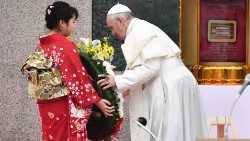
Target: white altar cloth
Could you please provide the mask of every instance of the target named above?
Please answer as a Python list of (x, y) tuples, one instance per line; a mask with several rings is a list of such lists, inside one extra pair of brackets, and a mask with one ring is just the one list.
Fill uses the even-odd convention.
[[(206, 117), (208, 119), (212, 117), (223, 117), (228, 116), (229, 112), (241, 86), (239, 85), (222, 86), (214, 85), (199, 85), (199, 86), (201, 93), (201, 97), (203, 102), (203, 106), (205, 111)], [(236, 124), (237, 130), (236, 130), (238, 139), (239, 138), (250, 138), (250, 86), (248, 86), (245, 90), (240, 97), (240, 98), (236, 104), (234, 110), (232, 114), (232, 118)], [(209, 130), (209, 136), (212, 138), (216, 138), (217, 133), (216, 132), (216, 126), (212, 126)], [(229, 129), (229, 138), (232, 138), (232, 130), (230, 126)]]

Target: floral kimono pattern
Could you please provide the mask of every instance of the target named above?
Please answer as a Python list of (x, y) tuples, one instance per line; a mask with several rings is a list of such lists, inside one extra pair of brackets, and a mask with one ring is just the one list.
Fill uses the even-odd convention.
[(100, 100), (100, 98), (92, 85), (92, 80), (87, 72), (81, 62), (76, 48), (74, 44), (60, 34), (55, 34), (51, 35), (40, 37), (40, 45), (28, 60), (34, 59), (34, 55), (40, 54), (40, 58), (44, 59), (43, 68), (39, 68), (37, 63), (32, 63), (38, 66), (34, 66), (27, 67), (27, 60), (24, 68), (23, 66), (24, 71), (28, 77), (29, 83), (29, 92), (31, 96), (36, 98), (39, 108), (42, 124), (42, 137), (43, 141), (51, 141), (49, 140), (58, 141), (88, 141), (86, 125), (90, 115), (92, 106), (96, 101)]

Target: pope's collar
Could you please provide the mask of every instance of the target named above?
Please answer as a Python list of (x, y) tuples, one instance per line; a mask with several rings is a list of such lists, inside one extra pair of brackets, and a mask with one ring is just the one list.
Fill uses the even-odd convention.
[(133, 18), (130, 22), (128, 28), (127, 29), (126, 36), (128, 36), (128, 35), (132, 29), (135, 23), (135, 21), (139, 18)]

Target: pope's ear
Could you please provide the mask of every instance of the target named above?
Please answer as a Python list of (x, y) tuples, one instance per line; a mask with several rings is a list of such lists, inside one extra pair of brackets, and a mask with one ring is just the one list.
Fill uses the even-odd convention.
[(123, 19), (120, 17), (118, 17), (117, 20), (119, 23), (122, 23)]

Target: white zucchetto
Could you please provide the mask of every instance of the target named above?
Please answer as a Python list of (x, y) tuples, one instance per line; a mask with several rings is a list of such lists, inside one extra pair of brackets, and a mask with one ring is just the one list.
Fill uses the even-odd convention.
[(127, 6), (117, 3), (119, 4), (114, 5), (108, 12), (107, 15), (110, 15), (120, 13), (127, 12), (131, 12), (131, 11)]

